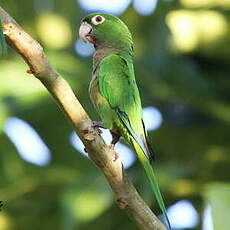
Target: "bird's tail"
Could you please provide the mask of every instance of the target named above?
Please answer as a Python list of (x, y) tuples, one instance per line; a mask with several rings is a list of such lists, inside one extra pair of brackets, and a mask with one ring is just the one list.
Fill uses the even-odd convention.
[(3, 33), (2, 25), (1, 18), (0, 21), (0, 56), (6, 53), (7, 52), (7, 48), (5, 40)]
[(138, 156), (138, 157), (142, 164), (144, 168), (150, 183), (152, 190), (153, 190), (156, 197), (157, 202), (165, 218), (169, 229), (171, 230), (171, 227), (167, 213), (164, 203), (156, 177), (152, 166), (149, 160), (146, 156), (144, 152), (138, 143), (133, 137), (132, 139), (132, 143), (135, 150)]
[[(134, 148), (138, 156), (138, 157), (142, 164), (144, 168), (150, 183), (152, 189), (156, 197), (157, 202), (166, 220), (169, 229), (171, 230), (171, 227), (167, 213), (162, 196), (160, 190), (157, 180), (152, 167), (151, 163), (153, 160), (153, 153), (151, 153), (151, 148), (150, 150), (149, 145), (146, 140), (146, 132), (145, 135), (137, 135), (130, 124), (130, 121), (126, 113), (121, 111), (118, 107), (117, 109), (117, 113), (121, 121), (128, 132), (128, 134), (123, 134), (127, 139), (131, 141)], [(144, 132), (145, 132), (144, 124), (142, 120), (143, 133)]]

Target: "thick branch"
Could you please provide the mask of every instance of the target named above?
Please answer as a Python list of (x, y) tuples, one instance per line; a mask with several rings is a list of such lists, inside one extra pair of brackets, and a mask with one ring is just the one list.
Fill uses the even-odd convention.
[(3, 30), (8, 44), (22, 56), (30, 68), (30, 72), (37, 78), (38, 78), (54, 98), (72, 124), (74, 129), (81, 139), (84, 144), (89, 155), (92, 160), (101, 170), (104, 174), (113, 191), (118, 206), (127, 213), (134, 223), (142, 230), (166, 230), (163, 225), (152, 212), (139, 195), (127, 176), (124, 170), (120, 159), (116, 157), (116, 153), (107, 146), (97, 131), (92, 127), (92, 123), (88, 116), (79, 102), (68, 84), (51, 65), (46, 57), (40, 44), (29, 35), (0, 7), (0, 16), (3, 21)]

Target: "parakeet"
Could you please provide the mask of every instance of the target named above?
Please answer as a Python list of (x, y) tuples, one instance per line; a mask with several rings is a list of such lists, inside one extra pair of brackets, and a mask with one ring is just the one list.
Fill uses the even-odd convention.
[(133, 63), (133, 58), (134, 54), (132, 36), (127, 26), (118, 18), (109, 14), (99, 13), (91, 14), (82, 19), (81, 25), (79, 31), (80, 38), (93, 44), (95, 48), (95, 52), (93, 58), (93, 68), (92, 79), (90, 83), (89, 92), (91, 100), (103, 123), (103, 127), (109, 129), (113, 137), (111, 147), (113, 147), (119, 139), (121, 135), (131, 144), (144, 168), (159, 205), (165, 217), (169, 227), (171, 229), (165, 206), (151, 163), (153, 160), (153, 154), (150, 146), (147, 141), (147, 135), (142, 116), (142, 107), (138, 89), (135, 78)]
[(0, 20), (0, 55), (1, 55), (5, 54), (7, 49), (6, 46), (5, 38), (4, 37), (3, 32), (1, 18)]

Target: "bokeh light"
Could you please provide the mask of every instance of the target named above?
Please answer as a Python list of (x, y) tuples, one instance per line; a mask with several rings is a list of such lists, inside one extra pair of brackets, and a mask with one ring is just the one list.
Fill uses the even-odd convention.
[(40, 14), (37, 19), (36, 29), (39, 36), (43, 43), (48, 47), (52, 49), (63, 49), (68, 47), (71, 43), (72, 38), (72, 34), (69, 22), (63, 17), (59, 15), (51, 13), (43, 13), (45, 14)]
[(145, 124), (146, 130), (148, 130), (150, 131), (158, 129), (161, 125), (163, 121), (162, 115), (160, 111), (155, 107), (151, 106), (152, 107), (145, 107), (143, 110), (143, 119)]
[(125, 169), (127, 169), (133, 165), (136, 159), (136, 156), (130, 148), (125, 145), (121, 143), (117, 143), (115, 147), (115, 151), (118, 153), (121, 160), (123, 164)]
[(133, 4), (134, 8), (139, 14), (144, 15), (148, 15), (152, 13), (153, 13), (157, 6), (158, 0), (134, 0)]
[(26, 161), (32, 163), (36, 165), (41, 166), (47, 165), (50, 161), (51, 160), (51, 156), (50, 152), (48, 148), (36, 131), (26, 122), (20, 119), (15, 117), (11, 117), (6, 120), (4, 126), (4, 131), (9, 138), (13, 143), (18, 151), (19, 155)]
[(7, 215), (0, 210), (0, 222), (1, 230), (8, 230), (12, 229), (12, 225), (11, 223), (12, 219)]
[(228, 23), (226, 19), (221, 13), (215, 11), (209, 10), (205, 10), (207, 11), (201, 11), (199, 15), (200, 23), (200, 24), (197, 23), (199, 26), (199, 31), (202, 32), (202, 40), (206, 42), (210, 42), (215, 41), (224, 36), (228, 31)]
[(192, 51), (199, 47), (200, 44), (208, 44), (213, 43), (228, 33), (228, 24), (224, 16), (220, 13), (215, 11), (209, 10), (194, 11), (190, 10), (180, 10), (174, 11), (169, 13), (166, 18), (166, 21), (172, 33), (176, 47), (181, 51), (188, 52)]
[(212, 217), (212, 213), (211, 206), (209, 205), (207, 205), (204, 210), (203, 218), (202, 229), (203, 230), (214, 230), (214, 227)]
[(198, 38), (195, 27), (193, 15), (191, 13), (183, 11), (179, 11), (181, 12), (171, 12), (167, 17), (167, 23), (171, 30), (174, 37), (174, 42), (178, 49), (186, 52), (191, 51), (196, 48), (196, 47), (198, 43)]
[(83, 155), (87, 157), (88, 157), (88, 155), (85, 151), (85, 149), (84, 145), (80, 139), (76, 134), (77, 133), (73, 132), (70, 134), (70, 141), (73, 147)]
[(181, 200), (168, 208), (168, 214), (171, 225), (173, 229), (178, 229), (193, 228), (197, 226), (199, 219), (198, 213), (190, 202), (186, 200)]
[(92, 44), (87, 42), (87, 43), (80, 39), (78, 39), (75, 44), (75, 50), (77, 53), (78, 54), (81, 56), (85, 57), (90, 56), (92, 55), (95, 49), (94, 48)]
[(78, 221), (84, 222), (88, 222), (91, 221), (99, 216), (108, 209), (111, 205), (112, 200), (111, 192), (106, 189), (102, 190), (101, 188), (97, 189), (96, 189), (92, 188), (87, 190), (78, 192), (74, 198), (75, 199), (71, 199), (71, 205), (74, 212), (74, 214)]
[(109, 0), (111, 1), (105, 0), (78, 0), (79, 4), (81, 8), (87, 11), (96, 12), (104, 12), (112, 14), (118, 15), (122, 14), (129, 5), (131, 2), (131, 0)]
[(217, 7), (230, 8), (230, 1), (228, 0), (201, 0), (197, 1), (191, 0), (180, 0), (181, 4), (185, 7), (195, 8), (199, 8), (203, 7), (206, 8)]

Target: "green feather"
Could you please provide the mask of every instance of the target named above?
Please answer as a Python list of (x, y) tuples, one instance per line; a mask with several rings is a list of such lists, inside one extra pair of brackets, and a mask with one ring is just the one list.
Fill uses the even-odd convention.
[(7, 51), (7, 46), (5, 40), (5, 38), (3, 32), (1, 18), (0, 20), (0, 55), (2, 55), (6, 53)]
[(144, 168), (150, 183), (152, 190), (153, 190), (156, 197), (156, 199), (161, 210), (166, 220), (169, 229), (171, 229), (170, 221), (169, 220), (165, 206), (163, 199), (154, 171), (152, 166), (150, 162), (143, 153), (143, 151), (142, 149), (134, 138), (132, 138), (132, 143), (135, 150)]

